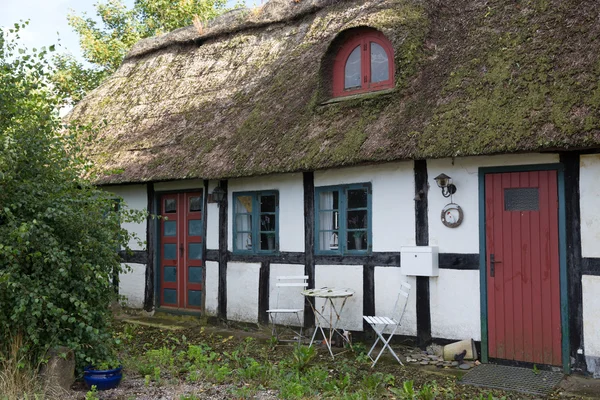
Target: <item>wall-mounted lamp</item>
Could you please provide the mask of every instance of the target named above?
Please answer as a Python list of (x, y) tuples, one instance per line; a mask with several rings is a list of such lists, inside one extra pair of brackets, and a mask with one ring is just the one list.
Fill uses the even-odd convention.
[(443, 173), (434, 178), (437, 184), (442, 190), (442, 195), (447, 198), (451, 196), (456, 193), (457, 189), (455, 185), (453, 184), (452, 183), (452, 178)]
[(226, 194), (226, 192), (222, 187), (218, 186), (213, 189), (212, 196), (212, 201), (216, 203), (220, 206), (225, 200)]

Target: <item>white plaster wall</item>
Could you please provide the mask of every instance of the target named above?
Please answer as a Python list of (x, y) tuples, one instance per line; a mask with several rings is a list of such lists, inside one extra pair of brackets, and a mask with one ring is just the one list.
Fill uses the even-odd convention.
[(303, 179), (302, 174), (297, 173), (293, 174), (276, 175), (241, 179), (233, 179), (228, 182), (228, 199), (229, 203), (228, 212), (228, 250), (233, 251), (233, 230), (232, 226), (233, 216), (233, 210), (232, 193), (237, 192), (252, 191), (275, 190), (279, 191), (279, 247), (280, 251), (298, 252), (304, 252), (304, 200)]
[(465, 339), (472, 338), (477, 341), (481, 340), (480, 307), (479, 271), (468, 270), (467, 271), (440, 269), (439, 276), (430, 279), (430, 303), (432, 336), (437, 338), (452, 339)]
[[(348, 288), (354, 290), (354, 295), (349, 297), (341, 314), (340, 322), (338, 328), (357, 331), (363, 331), (363, 325), (362, 321), (363, 313), (363, 266), (335, 265), (315, 265), (315, 288), (327, 287)], [(317, 310), (321, 310), (325, 300), (317, 298), (315, 303)], [(341, 300), (334, 300), (337, 304), (341, 305)], [(323, 326), (330, 326), (326, 322)], [(329, 313), (325, 314), (329, 319)]]
[(210, 261), (205, 261), (205, 313), (208, 315), (218, 315), (218, 300), (219, 278), (219, 267), (218, 262)]
[(372, 225), (373, 251), (377, 252), (390, 251), (400, 251), (400, 246), (415, 245), (414, 188), (413, 162), (399, 162), (377, 165), (328, 170), (315, 172), (314, 177), (315, 187), (355, 183), (372, 183)]
[[(125, 185), (123, 186), (115, 186), (107, 187), (106, 191), (114, 194), (122, 198), (124, 203), (120, 205), (121, 209), (142, 210), (147, 210), (147, 190), (146, 185)], [(139, 244), (137, 240), (145, 242), (146, 238), (146, 231), (147, 223), (145, 220), (140, 223), (123, 223), (122, 227), (131, 233), (134, 233), (138, 238), (129, 240), (129, 247), (133, 250), (142, 250), (146, 247)]]
[(145, 277), (146, 265), (144, 264), (128, 263), (127, 265), (132, 269), (125, 273), (121, 273), (119, 276), (119, 294), (126, 297), (125, 303), (127, 307), (136, 308), (143, 308), (145, 292)]
[(259, 282), (260, 263), (249, 263), (229, 262), (227, 266), (227, 320), (258, 323), (258, 304)]
[(595, 154), (593, 155), (582, 155), (580, 159), (580, 200), (581, 222), (581, 235), (582, 257), (600, 257), (600, 201), (597, 200), (600, 198), (600, 155)]
[(392, 267), (375, 267), (375, 315), (394, 317), (393, 313), (400, 287), (400, 282), (403, 281), (411, 285), (408, 302), (406, 308), (406, 310), (397, 333), (403, 335), (412, 336), (416, 336), (417, 332), (416, 315), (416, 278), (411, 276), (406, 276), (402, 274), (400, 268)]
[(584, 337), (585, 355), (600, 357), (600, 276), (583, 275), (582, 280), (583, 304), (583, 319)]
[[(556, 163), (560, 162), (558, 154), (534, 154), (503, 155), (480, 157), (470, 157), (450, 159), (427, 160), (429, 185), (428, 204), (429, 234), (429, 243), (433, 246), (439, 246), (439, 253), (479, 253), (479, 176), (478, 167), (484, 167)], [(441, 221), (441, 209), (450, 202), (450, 198), (444, 198), (434, 178), (442, 173), (450, 176), (457, 188), (457, 192), (453, 197), (453, 201), (462, 207), (464, 214), (463, 224), (456, 228), (446, 228)]]
[[(207, 209), (205, 213), (205, 217), (207, 218), (207, 230), (205, 239), (207, 244), (207, 249), (218, 250), (219, 246), (219, 206), (215, 203), (207, 203)], [(213, 192), (214, 188), (218, 186), (218, 181), (209, 181), (209, 193)]]
[[(277, 276), (304, 276), (304, 265), (280, 264), (270, 264), (270, 280), (269, 309), (277, 308), (282, 309), (304, 309), (304, 296), (301, 295), (302, 287), (285, 287), (277, 288)], [(278, 324), (298, 326), (298, 319), (295, 314), (280, 314), (276, 316)], [(303, 325), (304, 312), (299, 312), (300, 324)]]

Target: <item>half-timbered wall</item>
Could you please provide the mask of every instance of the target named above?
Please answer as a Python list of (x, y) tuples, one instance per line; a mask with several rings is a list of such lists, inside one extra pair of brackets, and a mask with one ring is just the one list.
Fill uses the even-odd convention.
[[(288, 174), (208, 182), (208, 195), (219, 184), (227, 189), (227, 204), (220, 205), (210, 201), (206, 207), (205, 314), (246, 322), (266, 322), (266, 309), (277, 306), (276, 277), (282, 275), (301, 275), (307, 273), (306, 263), (314, 262), (314, 286), (345, 286), (355, 290), (355, 295), (347, 303), (341, 328), (357, 331), (363, 330), (362, 315), (370, 310), (379, 314), (389, 313), (394, 304), (397, 282), (406, 279), (413, 287), (401, 333), (413, 336), (418, 334), (417, 310), (423, 310), (423, 300), (429, 306), (430, 324), (424, 326), (432, 338), (481, 340), (479, 249), (479, 171), (480, 167), (564, 163), (567, 175), (567, 191), (572, 183), (580, 192), (574, 197), (581, 207), (570, 207), (567, 195), (567, 217), (581, 215), (580, 233), (570, 238), (580, 255), (571, 257), (569, 263), (579, 270), (579, 285), (569, 282), (569, 302), (573, 333), (581, 325), (581, 340), (572, 340), (586, 357), (591, 373), (600, 358), (600, 305), (595, 294), (600, 292), (598, 240), (600, 236), (600, 155), (562, 156), (555, 154), (525, 154), (433, 160), (419, 163), (405, 162), (317, 171), (307, 179), (301, 174)], [(309, 259), (305, 254), (307, 230), (315, 229), (305, 218), (307, 198), (313, 199), (314, 187), (370, 182), (372, 193), (372, 255), (351, 257), (314, 255)], [(240, 255), (233, 252), (232, 229), (233, 209), (231, 205), (233, 193), (276, 189), (279, 194), (279, 253), (275, 255)], [(403, 275), (399, 255), (401, 247), (417, 245), (416, 235), (424, 235), (429, 246), (439, 246), (439, 277), (419, 278)], [(434, 180), (441, 172), (451, 176), (458, 190), (452, 199), (464, 210), (464, 221), (457, 229), (446, 228), (441, 221), (440, 211), (451, 199), (443, 197)], [(129, 298), (129, 306), (141, 307), (144, 297), (144, 275), (146, 263), (130, 263), (134, 272), (121, 276), (120, 291)], [(130, 208), (141, 209), (146, 207), (148, 195), (146, 184), (107, 188), (123, 198)], [(158, 182), (151, 187), (154, 192), (204, 188), (204, 181)], [(429, 187), (426, 196), (424, 220), (416, 205), (415, 184), (419, 172)], [(147, 234), (143, 223), (125, 226), (143, 239)], [(290, 297), (282, 296), (283, 303), (304, 302), (296, 293)], [(417, 280), (421, 280), (421, 292), (417, 300)], [(427, 229), (415, 229), (425, 220)], [(132, 243), (132, 249), (143, 251), (136, 243)], [(227, 301), (221, 311), (219, 300)]]
[[(126, 296), (126, 303), (129, 307), (138, 308), (142, 308), (144, 302), (145, 290), (145, 278), (146, 264), (138, 262), (129, 262), (126, 264), (130, 267), (130, 271), (120, 274), (119, 279), (119, 293)], [(124, 200), (121, 207), (126, 207), (133, 210), (147, 210), (147, 204), (146, 185), (130, 185), (126, 186), (111, 186), (106, 189)], [(132, 251), (140, 252), (146, 250), (144, 246), (140, 245), (138, 241), (146, 241), (147, 225), (144, 221), (140, 223), (123, 223), (122, 226), (130, 232), (134, 234), (136, 238), (130, 240), (129, 245)], [(142, 261), (146, 261), (146, 257), (142, 257)]]
[(600, 379), (600, 249), (600, 155), (596, 154), (580, 156), (580, 202), (581, 224), (581, 253), (583, 266), (582, 277), (582, 297), (583, 345), (588, 371)]

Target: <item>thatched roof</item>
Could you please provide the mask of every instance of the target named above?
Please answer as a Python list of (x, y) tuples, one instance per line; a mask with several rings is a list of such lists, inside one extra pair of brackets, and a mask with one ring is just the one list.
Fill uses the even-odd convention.
[[(261, 9), (235, 11), (215, 20), (200, 33), (193, 26), (138, 43), (116, 73), (75, 107), (68, 119), (98, 125), (101, 141), (89, 150), (105, 171), (119, 170), (99, 183), (137, 182), (189, 178), (223, 178), (317, 169), (394, 160), (600, 147), (600, 4), (593, 0), (486, 0), (378, 0), (356, 1), (324, 0), (272, 0)], [(390, 92), (330, 103), (332, 57), (348, 29), (369, 26), (382, 31), (394, 45), (396, 56), (396, 88)]]

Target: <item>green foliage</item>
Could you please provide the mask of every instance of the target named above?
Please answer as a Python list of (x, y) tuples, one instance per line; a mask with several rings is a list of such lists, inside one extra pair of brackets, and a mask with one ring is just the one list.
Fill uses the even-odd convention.
[(97, 394), (97, 389), (96, 385), (92, 385), (91, 389), (87, 392), (85, 396), (85, 400), (99, 400), (99, 398)]
[(21, 351), (34, 366), (44, 357), (48, 348), (62, 344), (74, 350), (79, 366), (112, 360), (113, 337), (110, 328), (110, 303), (116, 299), (112, 277), (123, 270), (117, 249), (127, 249), (130, 236), (121, 226), (121, 222), (141, 221), (143, 214), (116, 209), (115, 200), (111, 195), (94, 187), (87, 178), (93, 177), (92, 166), (82, 155), (82, 148), (92, 137), (83, 128), (62, 126), (57, 111), (63, 101), (47, 78), (54, 72), (48, 57), (49, 49), (27, 51), (19, 47), (16, 41), (7, 39), (8, 32), (16, 37), (25, 24), (17, 24), (7, 32), (0, 30), (0, 357), (7, 352), (6, 346), (12, 337), (23, 336)]
[(87, 67), (71, 56), (63, 55), (54, 58), (57, 70), (53, 80), (58, 90), (74, 103), (78, 102), (86, 93), (96, 87), (119, 67), (125, 56), (135, 43), (142, 39), (166, 33), (179, 28), (191, 25), (195, 20), (201, 23), (214, 18), (225, 10), (226, 0), (136, 0), (132, 8), (128, 9), (122, 0), (106, 0), (95, 4), (97, 18), (72, 13), (68, 15), (68, 23), (80, 37), (80, 44), (84, 57), (93, 67)]

